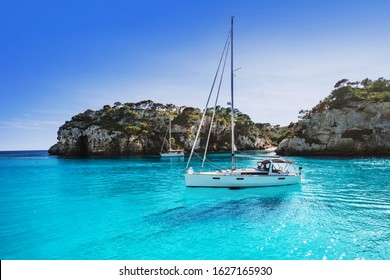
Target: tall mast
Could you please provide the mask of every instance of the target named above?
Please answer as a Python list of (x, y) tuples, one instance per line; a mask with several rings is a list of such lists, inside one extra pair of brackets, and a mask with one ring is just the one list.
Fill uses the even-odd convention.
[(234, 92), (233, 64), (233, 24), (234, 16), (232, 16), (231, 19), (231, 67), (231, 142), (232, 162), (232, 170), (236, 169), (235, 168), (235, 157), (234, 153), (235, 147), (234, 142), (235, 144), (234, 135), (234, 94), (233, 90)]
[(171, 151), (171, 118), (169, 118), (169, 151)]

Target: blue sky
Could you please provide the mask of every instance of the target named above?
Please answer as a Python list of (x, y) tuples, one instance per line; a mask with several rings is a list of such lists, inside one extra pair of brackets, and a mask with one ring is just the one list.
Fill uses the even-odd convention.
[[(367, 77), (374, 79), (381, 77), (390, 78), (390, 1), (372, 0), (368, 1), (262, 0), (253, 1), (209, 0), (148, 0), (138, 1), (36, 0), (32, 1), (1, 1), (0, 9), (0, 150), (47, 149), (56, 142), (58, 127), (74, 115), (87, 109), (99, 109), (116, 101), (133, 102), (149, 99), (159, 102), (203, 108), (230, 25), (230, 16), (235, 15), (235, 65), (242, 68), (236, 74), (236, 107), (256, 121), (284, 125), (297, 120), (299, 109), (310, 109), (328, 94), (339, 79), (361, 80)], [(227, 99), (221, 99), (221, 105), (225, 106)]]

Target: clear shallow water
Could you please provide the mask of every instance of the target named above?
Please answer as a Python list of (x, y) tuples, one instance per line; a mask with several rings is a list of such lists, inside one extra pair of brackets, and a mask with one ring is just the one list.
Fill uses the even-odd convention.
[[(162, 159), (157, 157), (105, 158), (65, 158), (50, 156), (44, 151), (26, 152), (0, 152), (0, 259), (224, 259), (296, 259), (300, 260), (319, 259), (390, 259), (390, 159), (376, 158), (321, 158), (299, 157), (294, 158), (299, 166), (303, 166), (303, 183), (293, 186), (236, 190), (185, 188), (184, 175), (185, 159)], [(212, 160), (229, 163), (227, 155), (214, 155)], [(241, 159), (242, 166), (247, 163), (254, 165), (256, 161)]]

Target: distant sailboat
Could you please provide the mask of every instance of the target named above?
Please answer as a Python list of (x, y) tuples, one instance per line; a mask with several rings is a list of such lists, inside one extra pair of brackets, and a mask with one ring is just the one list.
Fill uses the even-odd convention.
[(171, 119), (169, 119), (169, 127), (167, 132), (169, 132), (168, 139), (168, 150), (165, 152), (163, 152), (165, 143), (166, 141), (166, 136), (164, 139), (162, 147), (160, 153), (161, 157), (183, 157), (184, 155), (184, 151), (179, 149), (177, 150), (172, 149), (171, 140)]
[[(234, 86), (233, 63), (233, 22), (234, 16), (231, 19), (231, 28), (214, 81), (202, 118), (187, 165), (187, 171), (185, 175), (186, 187), (193, 187), (238, 188), (290, 185), (300, 182), (301, 176), (301, 168), (297, 169), (293, 164), (293, 161), (277, 157), (262, 157), (258, 162), (256, 167), (239, 169), (236, 169), (235, 156), (235, 146), (234, 129), (235, 125), (234, 112), (234, 96), (233, 92)], [(230, 89), (231, 93), (231, 101), (229, 102), (231, 107), (231, 169), (213, 171), (209, 172), (196, 172), (189, 165), (196, 145), (198, 141), (201, 128), (205, 118), (206, 111), (212, 92), (214, 85), (223, 57), (227, 58), (228, 47), (229, 43), (231, 48), (231, 69), (230, 73), (231, 77)], [(202, 165), (202, 168), (205, 161), (208, 143), (209, 143), (210, 133), (209, 133)], [(222, 82), (223, 71), (220, 78)], [(219, 90), (216, 99), (217, 104)], [(211, 125), (214, 117), (213, 113)], [(213, 111), (215, 111), (216, 104)]]

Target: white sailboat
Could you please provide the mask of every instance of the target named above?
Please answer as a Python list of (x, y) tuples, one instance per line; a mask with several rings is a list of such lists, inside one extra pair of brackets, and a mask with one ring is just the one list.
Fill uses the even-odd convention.
[(160, 156), (163, 157), (184, 157), (184, 151), (179, 149), (176, 150), (172, 149), (171, 140), (171, 119), (169, 119), (169, 127), (167, 132), (169, 132), (168, 141), (168, 150), (165, 152), (163, 151), (166, 139), (166, 137), (165, 136), (164, 141), (160, 152)]
[[(263, 158), (257, 162), (257, 166), (249, 168), (236, 169), (235, 156), (235, 148), (234, 127), (235, 123), (234, 114), (234, 99), (233, 52), (233, 22), (234, 16), (231, 19), (231, 29), (225, 47), (210, 94), (208, 98), (202, 118), (187, 165), (187, 170), (185, 176), (186, 187), (204, 187), (227, 188), (238, 188), (261, 187), (271, 186), (290, 185), (300, 182), (301, 174), (301, 168), (297, 169), (293, 164), (293, 161), (277, 157), (269, 157)], [(198, 140), (202, 124), (205, 118), (206, 111), (213, 89), (216, 78), (222, 61), (224, 56), (226, 62), (228, 46), (230, 43), (231, 65), (230, 73), (231, 77), (230, 87), (231, 95), (230, 107), (231, 105), (231, 169), (219, 170), (207, 172), (202, 171), (198, 172), (194, 171), (189, 165), (196, 145)], [(203, 159), (202, 168), (205, 161), (208, 143), (208, 139)], [(214, 112), (218, 98), (219, 92), (218, 92), (214, 108)], [(223, 72), (222, 71), (221, 80), (222, 81)], [(213, 123), (214, 114), (211, 121)]]

